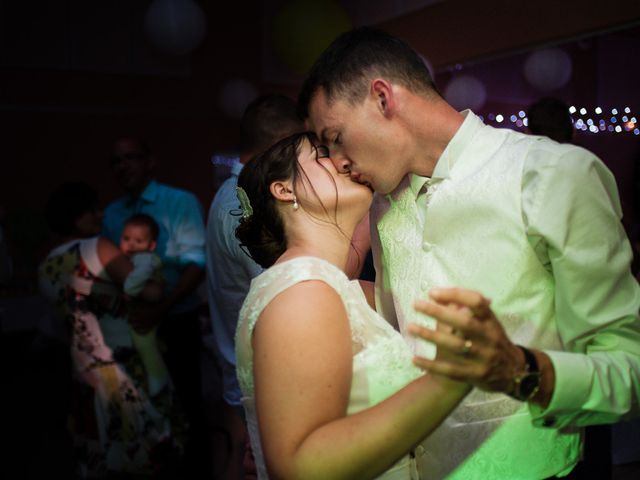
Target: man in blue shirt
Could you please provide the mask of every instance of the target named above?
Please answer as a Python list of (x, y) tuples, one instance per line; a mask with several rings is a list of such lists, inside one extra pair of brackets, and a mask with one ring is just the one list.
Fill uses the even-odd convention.
[(194, 195), (186, 191), (165, 185), (153, 180), (155, 160), (148, 146), (138, 139), (125, 137), (116, 141), (113, 147), (111, 161), (116, 178), (125, 192), (124, 196), (109, 204), (104, 212), (103, 235), (118, 244), (125, 221), (134, 214), (143, 213), (150, 215), (157, 222), (159, 229), (156, 252), (162, 260), (166, 294), (160, 302), (139, 311), (129, 320), (139, 328), (146, 329), (158, 324), (158, 334), (167, 346), (166, 361), (178, 395), (184, 406), (190, 425), (190, 433), (186, 453), (187, 468), (199, 468), (206, 460), (204, 446), (204, 418), (203, 414), (200, 371), (201, 331), (197, 310), (200, 301), (195, 291), (203, 279), (205, 262), (205, 232), (201, 206)]
[(245, 435), (240, 389), (236, 377), (235, 345), (234, 340), (239, 311), (249, 289), (250, 281), (263, 270), (241, 248), (235, 236), (235, 230), (239, 222), (239, 202), (236, 195), (238, 175), (247, 161), (281, 139), (305, 129), (297, 114), (295, 101), (280, 95), (265, 95), (255, 100), (247, 107), (240, 124), (240, 158), (231, 166), (231, 176), (220, 187), (210, 207), (207, 223), (207, 288), (210, 312), (217, 359), (223, 375), (223, 397), (226, 408), (227, 429), (233, 440), (228, 478), (239, 478), (236, 473), (239, 468)]

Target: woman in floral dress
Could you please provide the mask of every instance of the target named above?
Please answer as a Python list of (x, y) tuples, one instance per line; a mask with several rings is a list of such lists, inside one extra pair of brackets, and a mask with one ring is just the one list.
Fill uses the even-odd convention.
[[(78, 474), (81, 478), (97, 478), (116, 475), (162, 476), (171, 474), (181, 457), (181, 442), (177, 441), (185, 427), (176, 412), (171, 385), (151, 397), (148, 392), (144, 367), (131, 340), (125, 307), (121, 301), (120, 287), (133, 267), (129, 259), (110, 241), (97, 236), (100, 232), (102, 215), (97, 206), (97, 196), (89, 186), (81, 183), (67, 183), (54, 192), (47, 203), (45, 214), (53, 232), (62, 237), (58, 246), (53, 248), (41, 265), (39, 274), (41, 291), (51, 301), (70, 329), (71, 352), (74, 366), (73, 398), (69, 422), (75, 445)], [(150, 284), (142, 294), (142, 299), (153, 300), (161, 294)]]

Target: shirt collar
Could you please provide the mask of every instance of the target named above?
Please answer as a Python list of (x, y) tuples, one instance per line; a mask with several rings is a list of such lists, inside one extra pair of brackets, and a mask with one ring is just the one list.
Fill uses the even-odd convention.
[(155, 180), (151, 180), (137, 199), (129, 195), (126, 204), (131, 205), (135, 204), (138, 200), (142, 200), (148, 203), (152, 203), (156, 200), (158, 193), (158, 184)]
[(482, 121), (470, 110), (465, 110), (460, 112), (464, 117), (464, 121), (448, 144), (437, 162), (431, 178), (441, 178), (439, 179), (449, 178), (450, 173), (458, 159), (469, 144), (474, 136), (483, 125)]
[(231, 167), (231, 168), (230, 172), (232, 176), (239, 176), (240, 173), (244, 166), (239, 160), (235, 160)]
[(417, 198), (425, 185), (430, 183), (432, 179), (442, 179), (449, 178), (452, 169), (456, 161), (470, 142), (473, 137), (483, 124), (479, 118), (470, 110), (465, 110), (460, 113), (464, 116), (464, 121), (446, 147), (436, 164), (431, 178), (414, 174), (409, 174), (409, 187), (411, 190), (414, 198)]
[(140, 198), (152, 204), (156, 199), (158, 194), (158, 185), (156, 181), (152, 180), (147, 186), (144, 190), (140, 196)]
[(421, 191), (425, 185), (430, 180), (429, 177), (420, 176), (415, 174), (410, 174), (409, 182), (409, 188), (412, 190), (413, 198), (417, 198)]

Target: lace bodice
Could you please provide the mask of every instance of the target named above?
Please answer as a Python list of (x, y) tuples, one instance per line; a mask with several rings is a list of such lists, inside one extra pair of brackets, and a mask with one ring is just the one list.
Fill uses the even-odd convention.
[[(276, 295), (297, 283), (310, 280), (321, 280), (333, 288), (340, 296), (344, 303), (350, 325), (353, 350), (353, 374), (347, 414), (356, 413), (382, 401), (422, 374), (412, 363), (412, 355), (401, 335), (370, 307), (358, 282), (349, 280), (343, 272), (330, 263), (316, 257), (298, 257), (270, 268), (252, 281), (251, 288), (240, 312), (236, 342), (237, 372), (242, 393), (249, 431), (260, 478), (268, 478), (264, 467), (255, 412), (253, 369), (253, 353), (251, 345), (252, 332), (262, 311)], [(384, 478), (414, 478), (406, 456), (385, 474)]]

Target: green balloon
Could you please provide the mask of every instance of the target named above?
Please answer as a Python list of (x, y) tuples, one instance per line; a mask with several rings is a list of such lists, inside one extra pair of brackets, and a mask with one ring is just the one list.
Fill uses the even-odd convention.
[(272, 26), (272, 40), (274, 51), (278, 59), (294, 72), (300, 74), (306, 73), (320, 55), (338, 35), (352, 28), (350, 19), (346, 11), (335, 0), (292, 0), (284, 6), (274, 19)]

